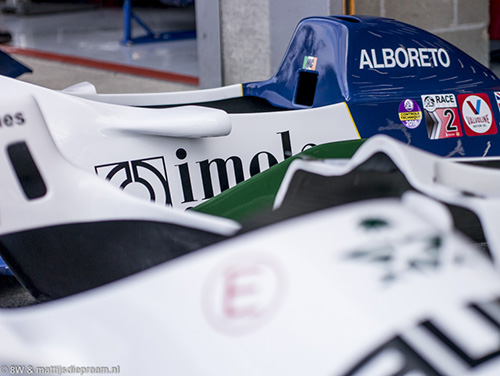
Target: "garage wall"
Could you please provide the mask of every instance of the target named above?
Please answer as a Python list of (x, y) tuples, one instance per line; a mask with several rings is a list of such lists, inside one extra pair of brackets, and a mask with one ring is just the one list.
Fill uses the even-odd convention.
[[(204, 7), (217, 7), (219, 25), (214, 25), (214, 17), (197, 17), (197, 30), (211, 30), (219, 34), (220, 46), (214, 48), (212, 44), (203, 50), (204, 41), (199, 39), (200, 87), (211, 87), (267, 79), (274, 73), (278, 66), (297, 22), (302, 18), (313, 15), (323, 16), (342, 13), (343, 0), (246, 0), (206, 0)], [(388, 17), (412, 24), (434, 33), (462, 49), (484, 65), (489, 66), (489, 38), (488, 34), (489, 14), (489, 0), (354, 0), (355, 14)]]
[(224, 83), (229, 84), (250, 81), (247, 79), (254, 76), (257, 81), (270, 77), (271, 42), (270, 33), (270, 0), (220, 0), (222, 55), (222, 77)]
[(489, 16), (489, 0), (483, 0), (367, 0), (355, 0), (355, 14), (366, 14), (392, 18), (420, 27), (439, 36), (460, 48), (483, 64), (489, 67), (489, 38), (488, 34)]
[[(236, 83), (254, 81), (267, 79), (276, 71), (286, 50), (292, 34), (298, 22), (305, 17), (323, 15), (342, 14), (342, 0), (283, 0), (219, 0), (220, 16), (221, 23), (220, 28), (221, 40), (222, 82), (226, 85)], [(200, 77), (202, 87), (204, 80)]]

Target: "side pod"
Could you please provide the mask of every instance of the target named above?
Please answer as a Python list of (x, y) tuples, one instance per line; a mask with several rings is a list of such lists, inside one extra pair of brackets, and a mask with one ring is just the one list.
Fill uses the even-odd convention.
[(69, 163), (60, 153), (50, 135), (36, 100), (30, 96), (2, 99), (0, 135), (0, 173), (2, 177), (0, 188), (0, 254), (24, 287), (38, 300), (50, 300), (70, 295), (108, 283), (183, 255), (230, 236), (239, 226), (234, 222), (196, 213), (188, 213), (156, 205), (126, 194), (100, 178), (82, 170)]

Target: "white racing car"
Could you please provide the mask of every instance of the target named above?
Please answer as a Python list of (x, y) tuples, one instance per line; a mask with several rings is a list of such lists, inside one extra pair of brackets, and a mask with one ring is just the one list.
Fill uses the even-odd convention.
[(168, 374), (269, 375), (394, 374), (410, 372), (428, 375), (495, 376), (500, 370), (498, 344), (500, 277), (489, 260), (454, 229), (451, 215), (440, 203), (409, 191), (400, 199), (390, 198), (351, 203), (279, 223), (235, 236), (240, 227), (236, 222), (202, 214), (169, 209), (129, 195), (68, 162), (57, 149), (33, 97), (13, 97), (10, 102), (24, 105), (26, 122), (23, 127), (11, 128), (0, 139), (2, 184), (0, 188), (0, 252), (25, 287), (42, 302), (26, 301), (27, 307), (0, 310), (0, 373), (23, 374), (104, 373), (133, 375), (163, 373)]
[(411, 373), (425, 375), (496, 376), (500, 371), (498, 344), (500, 277), (489, 261), (481, 255), (459, 234), (454, 231), (448, 212), (438, 203), (408, 192), (402, 199), (382, 199), (354, 203), (289, 220), (227, 240), (113, 283), (66, 298), (25, 308), (0, 311), (0, 359), (6, 370), (58, 374), (65, 372), (124, 374), (129, 375), (160, 373), (182, 375), (216, 374), (221, 375), (381, 375)]
[[(41, 302), (21, 309), (0, 310), (0, 372), (22, 374), (98, 373), (143, 374), (216, 374), (265, 375), (342, 374), (351, 375), (412, 373), (431, 375), (495, 376), (500, 370), (498, 343), (500, 278), (490, 262), (454, 229), (451, 215), (440, 203), (410, 192), (399, 199), (383, 199), (352, 203), (240, 234), (240, 225), (233, 221), (197, 213), (174, 210), (125, 194), (77, 165), (54, 133), (53, 111), (47, 110), (42, 88), (32, 93), (20, 92), (1, 102), (9, 112), (2, 118), (0, 171), (3, 177), (0, 187), (0, 253), (25, 288)], [(129, 129), (89, 126), (89, 139), (101, 142), (81, 144), (80, 152), (90, 155), (118, 135), (135, 133), (134, 124)], [(64, 104), (72, 103), (75, 115), (84, 104), (97, 125), (110, 106), (53, 93)], [(136, 137), (155, 143), (163, 137), (147, 135), (160, 131), (150, 125)], [(439, 183), (465, 188), (444, 170)], [(128, 115), (150, 110), (118, 106)], [(400, 151), (400, 159), (417, 155), (412, 151)], [(429, 171), (418, 171), (413, 176), (429, 178)], [(78, 134), (70, 132), (66, 134), (69, 145)], [(178, 171), (191, 165), (177, 164)], [(140, 162), (130, 166), (139, 172)]]
[(96, 176), (75, 166), (63, 157), (54, 143), (35, 99), (29, 96), (13, 97), (9, 100), (5, 100), (1, 103), (8, 108), (23, 108), (23, 124), (1, 129), (0, 146), (2, 153), (0, 160), (2, 183), (0, 187), (0, 255), (24, 287), (38, 300), (49, 300), (69, 295), (101, 285), (140, 271), (224, 239), (237, 231), (241, 227), (236, 222), (213, 216), (196, 213), (188, 213), (152, 203), (125, 193)]
[[(176, 93), (129, 95), (98, 95), (86, 84), (57, 92), (0, 76), (3, 93), (8, 98), (12, 93), (33, 95), (58, 147), (68, 160), (133, 194), (160, 203), (183, 209), (195, 206), (277, 163), (314, 145), (335, 141), (366, 138), (383, 133), (439, 155), (459, 157), (499, 156), (497, 123), (500, 118), (496, 90), (500, 93), (500, 81), (491, 71), (443, 40), (418, 28), (393, 20), (370, 17), (333, 16), (307, 18), (298, 25), (281, 66), (270, 80), (214, 89)], [(24, 108), (18, 104), (0, 111), (0, 131), (23, 126), (27, 121)]]

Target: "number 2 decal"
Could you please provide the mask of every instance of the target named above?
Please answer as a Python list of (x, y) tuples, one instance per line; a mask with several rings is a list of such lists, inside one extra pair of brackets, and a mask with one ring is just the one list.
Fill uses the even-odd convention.
[(449, 132), (455, 132), (459, 129), (458, 128), (454, 123), (455, 117), (455, 112), (448, 108), (447, 110), (446, 108), (443, 114), (443, 115), (448, 118), (448, 120), (446, 126), (446, 131)]
[(435, 140), (440, 139), (445, 139), (455, 137), (462, 137), (462, 132), (457, 103), (455, 95), (450, 93), (443, 94), (430, 94), (422, 95), (422, 102), (424, 106), (428, 135), (429, 139)]

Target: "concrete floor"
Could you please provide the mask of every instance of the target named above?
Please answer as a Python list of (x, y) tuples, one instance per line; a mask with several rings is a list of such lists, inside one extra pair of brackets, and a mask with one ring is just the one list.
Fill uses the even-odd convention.
[[(121, 42), (124, 38), (124, 13), (122, 8), (99, 8), (84, 11), (80, 10), (40, 14), (30, 15), (8, 14), (0, 13), (0, 27), (9, 30), (13, 37), (11, 46), (23, 49), (42, 51), (90, 59), (97, 61), (118, 63), (131, 66), (170, 72), (193, 76), (197, 76), (198, 72), (197, 50), (196, 39), (175, 40), (164, 42), (125, 45)], [(195, 29), (195, 17), (194, 8), (133, 8), (136, 15), (154, 32), (191, 30)], [(132, 21), (132, 35), (135, 37), (147, 34), (136, 22)]]
[[(196, 39), (177, 40), (173, 41), (126, 45), (120, 42), (124, 39), (124, 13), (121, 7), (83, 9), (77, 4), (66, 3), (63, 11), (53, 11), (45, 6), (59, 7), (58, 4), (41, 4), (29, 15), (4, 13), (0, 11), (0, 28), (9, 30), (13, 37), (12, 43), (0, 47), (33, 70), (33, 74), (25, 74), (19, 79), (53, 89), (62, 89), (83, 81), (91, 82), (103, 93), (157, 92), (191, 90), (197, 89), (196, 83), (198, 72), (197, 48)], [(183, 8), (147, 8), (133, 7), (134, 12), (155, 32), (188, 30), (195, 28), (195, 16), (193, 7)], [(133, 20), (132, 36), (144, 35), (145, 31)], [(158, 79), (149, 78), (151, 72), (165, 73)], [(74, 58), (84, 61), (84, 65), (70, 63)], [(130, 70), (126, 68), (134, 68), (135, 74), (119, 73)], [(102, 69), (105, 64), (112, 64), (117, 67)], [(6, 1), (0, 0), (0, 8), (4, 9)], [(15, 49), (19, 53), (11, 52), (5, 48)], [(48, 55), (39, 59), (40, 54)]]
[(95, 85), (99, 93), (135, 93), (180, 91), (197, 89), (197, 86), (190, 85), (138, 76), (91, 68), (30, 57), (15, 55), (11, 55), (16, 59), (32, 69), (34, 73), (28, 73), (19, 77), (20, 80), (53, 89), (60, 90), (77, 83), (87, 81)]

